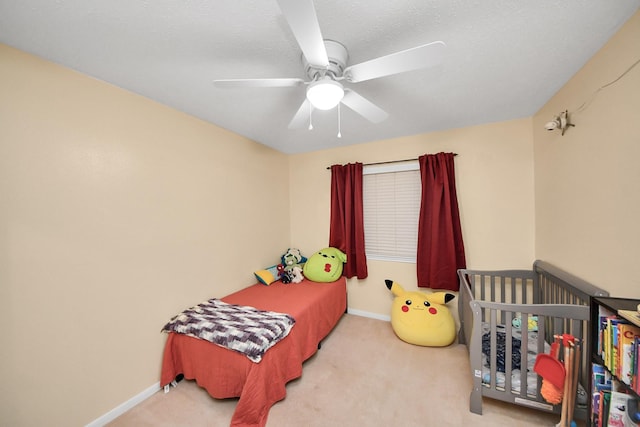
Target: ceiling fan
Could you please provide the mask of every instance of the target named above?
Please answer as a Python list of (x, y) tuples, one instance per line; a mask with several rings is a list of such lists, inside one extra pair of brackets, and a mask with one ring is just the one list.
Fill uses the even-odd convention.
[(289, 129), (297, 129), (308, 125), (312, 128), (310, 118), (314, 109), (328, 110), (343, 104), (373, 123), (380, 123), (388, 117), (387, 113), (370, 101), (349, 88), (345, 88), (341, 82), (355, 83), (438, 65), (442, 60), (446, 46), (442, 41), (437, 41), (376, 58), (359, 64), (347, 66), (348, 54), (347, 49), (339, 42), (323, 39), (314, 6), (312, 0), (277, 0), (281, 10), (291, 29), (302, 51), (302, 61), (309, 81), (297, 78), (237, 79), (214, 80), (214, 86), (221, 88), (263, 88), (307, 86), (305, 99), (289, 124)]

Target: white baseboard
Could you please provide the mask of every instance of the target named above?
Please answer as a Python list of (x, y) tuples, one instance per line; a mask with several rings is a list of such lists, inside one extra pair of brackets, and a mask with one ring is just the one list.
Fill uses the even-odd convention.
[(392, 320), (391, 319), (389, 315), (383, 315), (355, 309), (348, 308), (347, 313), (359, 316), (371, 318), (379, 320), (388, 321)]
[[(132, 408), (161, 390), (159, 381), (143, 391), (105, 414), (84, 426), (87, 427), (101, 427), (112, 421)], [(390, 316), (382, 315), (374, 313), (350, 308), (346, 311), (349, 314), (386, 321), (390, 321)]]
[(140, 393), (93, 421), (86, 425), (85, 427), (101, 427), (112, 421), (132, 408), (153, 395), (160, 390), (160, 383), (157, 382)]

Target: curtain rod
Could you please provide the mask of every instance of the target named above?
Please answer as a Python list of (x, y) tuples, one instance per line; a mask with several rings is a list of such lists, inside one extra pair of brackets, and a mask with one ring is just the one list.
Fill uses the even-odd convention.
[[(410, 161), (415, 161), (420, 160), (417, 158), (412, 158), (408, 159), (399, 160), (387, 161), (380, 162), (366, 163), (362, 165), (364, 166), (369, 166), (385, 164), (398, 163)], [(330, 171), (331, 167), (331, 165), (325, 168)], [(454, 157), (455, 156), (459, 155), (457, 153), (453, 153)]]

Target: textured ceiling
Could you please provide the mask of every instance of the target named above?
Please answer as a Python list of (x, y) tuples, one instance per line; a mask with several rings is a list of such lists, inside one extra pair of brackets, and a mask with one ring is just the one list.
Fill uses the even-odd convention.
[(496, 0), (488, 1), (452, 0), (318, 0), (314, 2), (323, 37), (341, 42), (349, 49), (349, 65), (441, 39), (447, 46), (444, 62), (436, 67), (347, 85), (386, 111), (390, 117), (374, 125), (347, 108), (341, 108), (341, 138), (337, 138), (337, 110), (313, 113), (314, 130), (289, 130), (287, 126), (305, 97), (305, 87), (284, 88), (220, 89), (211, 84), (216, 79), (245, 78), (306, 77), (301, 62), (301, 52), (276, 0), (0, 0), (0, 38), (1, 42), (139, 94), (235, 132), (286, 153), (298, 153), (382, 139), (533, 116), (639, 8), (640, 0)]

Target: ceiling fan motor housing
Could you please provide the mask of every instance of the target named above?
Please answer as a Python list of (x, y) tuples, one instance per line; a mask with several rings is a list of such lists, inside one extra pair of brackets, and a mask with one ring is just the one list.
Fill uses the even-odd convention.
[(301, 64), (308, 79), (294, 78), (241, 79), (215, 80), (216, 86), (229, 88), (236, 87), (295, 87), (306, 85), (306, 97), (289, 125), (291, 129), (300, 128), (310, 121), (310, 114), (313, 109), (331, 109), (342, 104), (372, 123), (379, 123), (389, 117), (385, 111), (352, 89), (343, 87), (343, 80), (347, 83), (356, 83), (433, 66), (441, 62), (445, 46), (444, 42), (436, 41), (371, 59), (361, 63), (347, 65), (349, 57), (346, 47), (342, 44), (333, 40), (323, 39), (312, 0), (276, 0), (302, 52)]
[(346, 47), (340, 43), (332, 40), (324, 40), (326, 50), (329, 61), (329, 64), (327, 68), (321, 68), (309, 64), (303, 54), (302, 60), (306, 74), (311, 80), (315, 80), (326, 75), (336, 78), (342, 77), (348, 58), (348, 53)]

